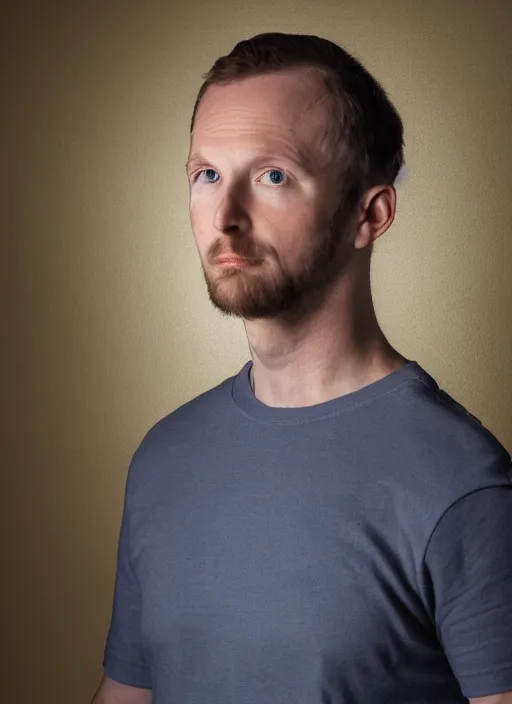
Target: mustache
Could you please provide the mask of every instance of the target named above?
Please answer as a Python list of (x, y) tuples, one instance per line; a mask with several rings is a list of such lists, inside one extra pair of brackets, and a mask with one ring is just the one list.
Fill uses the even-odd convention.
[(217, 239), (211, 246), (207, 254), (208, 261), (212, 262), (221, 256), (224, 257), (232, 255), (246, 259), (257, 260), (263, 259), (265, 254), (260, 248), (257, 249), (245, 240), (233, 240), (229, 242), (229, 248), (222, 239)]

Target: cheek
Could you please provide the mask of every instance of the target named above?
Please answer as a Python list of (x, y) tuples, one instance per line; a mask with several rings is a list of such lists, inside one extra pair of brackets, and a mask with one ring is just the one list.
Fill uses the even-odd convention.
[(287, 249), (291, 247), (301, 247), (304, 240), (313, 237), (316, 225), (315, 209), (308, 203), (298, 199), (293, 202), (274, 204), (262, 203), (254, 213), (255, 230), (263, 235), (267, 234), (274, 240), (276, 245)]
[(200, 206), (198, 203), (190, 202), (189, 209), (190, 220), (195, 239), (200, 250), (202, 250), (207, 247), (212, 236), (212, 228), (208, 226), (208, 216), (207, 209), (205, 209), (204, 205)]
[(198, 225), (204, 217), (204, 207), (202, 208), (198, 199), (191, 195), (189, 199), (189, 213), (192, 226), (194, 227)]
[(256, 228), (258, 238), (263, 245), (268, 247), (269, 251), (273, 251), (280, 267), (290, 275), (302, 267), (302, 263), (307, 256), (315, 236), (315, 229), (313, 224), (308, 218), (308, 214), (302, 210), (298, 210), (281, 213), (277, 216), (267, 213)]

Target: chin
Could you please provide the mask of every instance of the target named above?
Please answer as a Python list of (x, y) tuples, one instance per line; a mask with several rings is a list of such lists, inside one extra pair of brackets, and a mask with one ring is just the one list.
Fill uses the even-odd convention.
[(253, 306), (254, 296), (254, 292), (250, 291), (246, 281), (242, 281), (243, 275), (239, 276), (240, 272), (233, 272), (227, 277), (223, 277), (215, 282), (207, 281), (209, 297), (213, 305), (223, 313), (227, 315), (238, 317), (247, 317)]
[(284, 278), (275, 278), (241, 270), (228, 271), (219, 276), (205, 276), (209, 297), (213, 305), (225, 315), (248, 319), (269, 319), (294, 310), (299, 301), (298, 291)]

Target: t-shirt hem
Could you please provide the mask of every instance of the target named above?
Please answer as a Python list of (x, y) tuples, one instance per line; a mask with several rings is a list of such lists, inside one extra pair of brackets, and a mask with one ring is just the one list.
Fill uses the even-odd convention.
[(485, 673), (468, 676), (459, 679), (459, 683), (463, 694), (468, 699), (492, 696), (512, 692), (512, 665), (490, 671), (488, 669)]
[(152, 683), (146, 667), (136, 665), (111, 656), (105, 658), (103, 664), (106, 675), (111, 679), (124, 685), (147, 689), (152, 689)]

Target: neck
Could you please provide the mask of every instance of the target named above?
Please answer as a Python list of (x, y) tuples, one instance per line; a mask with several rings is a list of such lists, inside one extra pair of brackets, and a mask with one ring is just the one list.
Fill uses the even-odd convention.
[(256, 397), (267, 405), (277, 407), (297, 407), (315, 405), (357, 390), (382, 378), (403, 365), (407, 360), (391, 347), (380, 328), (376, 317), (368, 279), (363, 285), (354, 286), (346, 279), (339, 282), (330, 290), (320, 308), (293, 322), (277, 319), (244, 321), (253, 361), (251, 380)]

